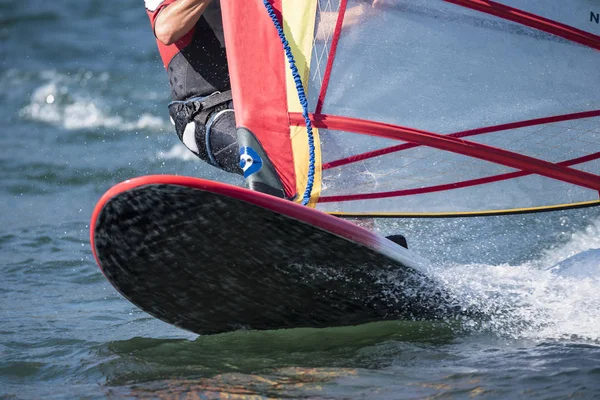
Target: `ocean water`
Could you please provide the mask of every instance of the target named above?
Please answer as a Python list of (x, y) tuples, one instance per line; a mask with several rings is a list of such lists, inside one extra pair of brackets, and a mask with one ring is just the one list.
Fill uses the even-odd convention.
[(89, 245), (89, 220), (96, 201), (113, 184), (138, 175), (164, 173), (188, 175), (240, 184), (241, 180), (195, 161), (173, 135), (166, 111), (168, 87), (141, 1), (122, 0), (116, 5), (101, 0), (21, 1), (0, 0), (0, 164), (2, 168), (0, 199), (0, 399), (101, 398), (157, 398), (161, 399), (242, 398), (396, 399), (401, 398), (526, 398), (531, 399), (600, 398), (600, 210), (588, 209), (518, 216), (445, 220), (378, 221), (377, 228), (382, 234), (405, 233), (412, 250), (433, 261), (433, 273), (465, 303), (479, 306), (489, 318), (465, 323), (391, 322), (325, 330), (303, 329), (262, 332), (242, 332), (202, 337), (174, 328), (145, 314), (118, 295), (97, 269)]

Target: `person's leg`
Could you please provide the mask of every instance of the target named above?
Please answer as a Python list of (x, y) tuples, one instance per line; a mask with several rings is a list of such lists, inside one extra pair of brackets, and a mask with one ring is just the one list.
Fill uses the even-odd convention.
[(212, 113), (210, 116), (204, 131), (205, 137), (208, 141), (205, 140), (208, 156), (211, 163), (228, 172), (233, 173), (242, 174), (242, 170), (239, 165), (239, 147), (237, 141), (235, 115), (232, 108), (227, 108)]

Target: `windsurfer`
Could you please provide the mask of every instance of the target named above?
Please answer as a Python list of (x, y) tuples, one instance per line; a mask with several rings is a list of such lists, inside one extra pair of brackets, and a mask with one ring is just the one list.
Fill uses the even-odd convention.
[(169, 105), (169, 113), (179, 138), (187, 148), (200, 158), (212, 165), (229, 172), (241, 174), (234, 116), (220, 6), (219, 0), (145, 0), (145, 6), (156, 38), (159, 51), (169, 77), (172, 101)]
[[(145, 0), (145, 6), (154, 32), (161, 57), (169, 77), (172, 101), (169, 105), (169, 113), (178, 136), (185, 146), (197, 156), (212, 165), (229, 172), (243, 174), (239, 164), (239, 151), (236, 135), (236, 128), (225, 47), (224, 33), (219, 0)], [(331, 31), (335, 23), (336, 13), (321, 12), (321, 20), (317, 28), (317, 37), (326, 36), (326, 32)], [(355, 25), (365, 13), (366, 7), (362, 4), (346, 10), (348, 18), (344, 25)], [(375, 0), (370, 4), (375, 5), (379, 0)]]

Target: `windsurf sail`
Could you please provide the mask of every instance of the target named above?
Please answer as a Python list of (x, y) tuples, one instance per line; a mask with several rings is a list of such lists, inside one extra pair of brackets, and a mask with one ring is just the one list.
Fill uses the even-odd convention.
[[(334, 214), (352, 216), (429, 217), (503, 214), (600, 205), (600, 3), (590, 0), (504, 0), (500, 2), (481, 0), (251, 0), (222, 3), (228, 58), (238, 127), (253, 138), (265, 157), (285, 197)], [(298, 97), (298, 85), (305, 92), (306, 102)], [(282, 39), (294, 56), (291, 60)], [(306, 116), (312, 126), (307, 130)]]

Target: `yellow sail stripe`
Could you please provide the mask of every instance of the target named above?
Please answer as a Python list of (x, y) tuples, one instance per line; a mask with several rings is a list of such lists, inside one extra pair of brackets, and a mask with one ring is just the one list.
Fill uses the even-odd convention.
[(353, 218), (360, 217), (366, 218), (370, 217), (375, 218), (434, 218), (457, 217), (467, 217), (488, 216), (514, 214), (551, 211), (556, 211), (570, 209), (596, 206), (600, 206), (600, 200), (562, 204), (557, 205), (522, 208), (477, 211), (465, 212), (449, 212), (415, 213), (393, 212), (375, 212), (371, 213), (365, 212), (356, 213), (348, 212), (327, 212), (328, 214), (336, 216)]
[[(313, 44), (313, 38), (317, 6), (317, 0), (283, 0), (282, 4), (283, 24), (285, 34), (291, 48), (299, 72), (306, 91), (309, 77)], [(308, 136), (306, 127), (291, 126), (290, 131), (296, 178), (297, 202), (302, 201), (302, 196), (306, 189), (308, 175), (309, 157)], [(315, 207), (321, 191), (321, 153), (318, 129), (313, 128), (315, 147), (315, 176), (309, 206)], [(293, 112), (302, 112), (302, 107), (299, 101), (295, 83), (286, 58), (285, 62), (287, 67), (286, 80), (288, 111)]]

